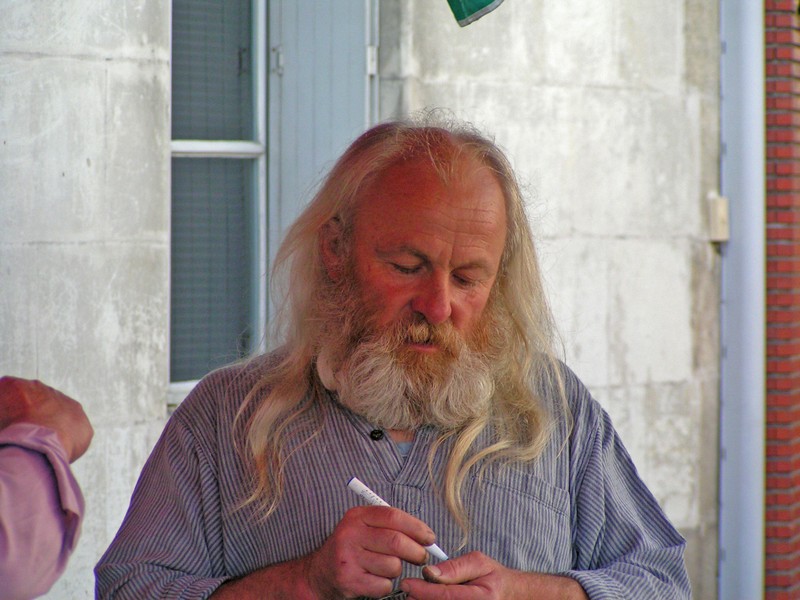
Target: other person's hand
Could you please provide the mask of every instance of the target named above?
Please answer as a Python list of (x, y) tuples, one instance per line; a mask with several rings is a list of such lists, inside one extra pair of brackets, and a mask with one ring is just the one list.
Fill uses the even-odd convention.
[(74, 461), (86, 452), (94, 434), (93, 429), (80, 403), (59, 391), (38, 381), (8, 376), (0, 377), (0, 429), (19, 422), (26, 422), (50, 428), (55, 431), (67, 453), (70, 462)]

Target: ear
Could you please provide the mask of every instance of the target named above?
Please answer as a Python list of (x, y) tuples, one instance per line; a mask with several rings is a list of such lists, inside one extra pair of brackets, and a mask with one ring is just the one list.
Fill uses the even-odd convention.
[(321, 227), (318, 240), (320, 255), (324, 266), (329, 278), (333, 281), (338, 281), (343, 273), (345, 258), (343, 248), (344, 248), (343, 229), (341, 223), (338, 218), (333, 218), (327, 222)]

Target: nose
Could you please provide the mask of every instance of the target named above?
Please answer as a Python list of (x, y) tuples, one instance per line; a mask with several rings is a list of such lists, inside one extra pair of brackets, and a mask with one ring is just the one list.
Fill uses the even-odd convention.
[(434, 274), (422, 281), (412, 301), (411, 307), (414, 312), (423, 315), (427, 322), (433, 325), (437, 325), (448, 320), (452, 313), (452, 300), (450, 286), (447, 277), (441, 277)]

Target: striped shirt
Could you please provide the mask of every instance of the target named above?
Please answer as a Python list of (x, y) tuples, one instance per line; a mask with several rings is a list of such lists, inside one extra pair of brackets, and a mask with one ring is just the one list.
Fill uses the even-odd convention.
[[(683, 558), (684, 542), (639, 477), (607, 415), (573, 373), (565, 368), (572, 424), (561, 418), (542, 457), (528, 464), (491, 462), (478, 478), (477, 468), (464, 484), (463, 495), (472, 526), (466, 545), (462, 545), (463, 533), (445, 507), (435, 482), (441, 479), (448, 446), (435, 455), (432, 478), (427, 462), (429, 448), (438, 435), (431, 427), (417, 431), (406, 459), (389, 437), (327, 396), (315, 399), (312, 409), (291, 430), (284, 491), (279, 507), (264, 521), (252, 506), (236, 509), (250, 489), (251, 475), (232, 438), (233, 420), (257, 375), (258, 366), (225, 368), (206, 377), (172, 415), (144, 468), (122, 526), (96, 568), (97, 598), (206, 598), (226, 579), (242, 576), (262, 567), (307, 555), (321, 545), (348, 509), (362, 502), (345, 485), (355, 475), (389, 503), (425, 521), (437, 535), (437, 544), (452, 558), (477, 549), (510, 568), (533, 572), (561, 574), (578, 580), (593, 600), (617, 598), (658, 599), (691, 597)], [(403, 577), (420, 577), (419, 567), (405, 563)], [(488, 445), (492, 433), (487, 430), (475, 444)], [(309, 434), (321, 425), (319, 435)]]

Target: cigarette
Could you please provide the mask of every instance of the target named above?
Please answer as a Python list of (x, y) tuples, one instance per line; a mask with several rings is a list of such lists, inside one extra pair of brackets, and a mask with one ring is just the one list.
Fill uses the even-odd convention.
[[(356, 477), (352, 477), (347, 484), (348, 488), (357, 494), (369, 504), (375, 506), (391, 506), (386, 502), (360, 480)], [(435, 558), (442, 561), (448, 560), (448, 556), (443, 552), (439, 546), (435, 544), (424, 546), (428, 553)]]

